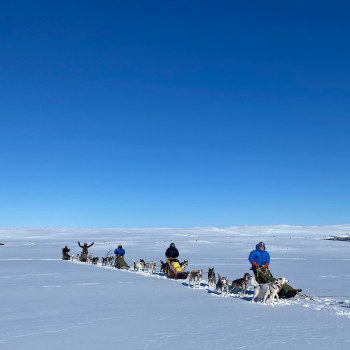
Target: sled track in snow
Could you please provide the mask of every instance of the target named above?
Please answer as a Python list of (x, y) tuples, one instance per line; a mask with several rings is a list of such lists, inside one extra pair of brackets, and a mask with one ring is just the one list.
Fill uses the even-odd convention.
[[(338, 297), (331, 297), (309, 296), (305, 294), (299, 294), (293, 298), (287, 299), (280, 299), (274, 305), (258, 303), (254, 303), (254, 305), (264, 307), (268, 306), (273, 307), (277, 307), (297, 305), (308, 308), (320, 311), (327, 311), (333, 314), (350, 318), (350, 296), (345, 296), (349, 299), (341, 300), (335, 299)], [(237, 294), (221, 295), (208, 288), (208, 282), (206, 279), (202, 279), (201, 283), (199, 288), (194, 288), (188, 284), (188, 280), (180, 279), (176, 280), (167, 278), (165, 274), (160, 272), (150, 273), (146, 271), (138, 272), (132, 269), (117, 269), (112, 266), (104, 266), (100, 263), (95, 265), (93, 264), (69, 260), (68, 262), (100, 268), (109, 269), (126, 273), (132, 273), (137, 274), (143, 277), (163, 279), (179, 283), (194, 290), (205, 291), (209, 294), (216, 297), (227, 297), (244, 301), (250, 302), (253, 294), (253, 290), (249, 289), (248, 290), (245, 297), (241, 297)]]

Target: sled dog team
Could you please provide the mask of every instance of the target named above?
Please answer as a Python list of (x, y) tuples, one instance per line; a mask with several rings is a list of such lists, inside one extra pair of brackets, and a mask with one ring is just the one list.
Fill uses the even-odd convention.
[[(227, 277), (222, 277), (219, 273), (217, 279), (213, 268), (208, 269), (208, 289), (214, 290), (222, 296), (231, 294), (232, 292), (237, 295), (240, 290), (240, 296), (245, 297), (249, 285), (249, 281), (254, 288), (254, 292), (251, 301), (274, 304), (275, 300), (279, 300), (278, 292), (281, 290), (282, 286), (289, 281), (284, 277), (278, 278), (274, 282), (259, 284), (254, 277), (252, 277), (249, 273), (245, 273), (243, 277), (232, 281), (231, 286), (229, 283)], [(156, 261), (151, 261), (147, 264), (142, 258), (137, 263), (133, 258), (133, 271), (140, 272), (156, 273)], [(199, 270), (192, 270), (189, 275), (188, 280), (188, 284), (189, 286), (193, 285), (193, 288), (199, 288), (203, 277), (203, 269)], [(109, 257), (105, 258), (102, 258), (102, 266), (113, 266), (114, 261), (114, 257)], [(97, 264), (98, 258), (91, 257), (93, 256), (89, 253), (87, 263)], [(165, 273), (165, 268), (166, 264), (161, 260), (160, 272)], [(180, 263), (180, 265), (184, 270), (188, 264), (188, 259)]]
[[(245, 297), (250, 281), (255, 290), (251, 302), (257, 301), (265, 304), (268, 300), (270, 304), (274, 304), (275, 300), (279, 300), (278, 292), (283, 288), (281, 287), (289, 281), (285, 277), (277, 278), (274, 282), (259, 284), (254, 277), (252, 277), (249, 273), (245, 273), (243, 277), (235, 280), (229, 285), (227, 277), (221, 277), (219, 273), (217, 282), (216, 279), (214, 268), (209, 268), (208, 275), (208, 288), (213, 289), (221, 295), (233, 293), (237, 294), (239, 290), (242, 297)], [(203, 274), (203, 270), (192, 270), (189, 275), (189, 286), (193, 283), (193, 288), (199, 287)]]
[[(251, 301), (257, 301), (265, 304), (267, 301), (272, 304), (279, 299), (278, 293), (288, 281), (285, 277), (281, 277), (272, 282), (266, 283), (258, 283), (256, 279), (256, 273), (257, 269), (268, 269), (270, 258), (269, 254), (265, 249), (265, 244), (261, 242), (256, 245), (256, 249), (251, 252), (249, 256), (249, 260), (252, 265), (251, 269), (255, 273), (253, 278), (249, 273), (245, 273), (243, 277), (235, 280), (229, 285), (228, 277), (222, 277), (219, 273), (217, 281), (214, 268), (209, 268), (208, 273), (208, 289), (214, 290), (223, 296), (228, 295), (232, 292), (238, 294), (239, 289), (241, 297), (245, 296), (250, 282), (254, 288), (254, 292)], [(118, 267), (118, 261), (122, 260), (124, 265), (129, 267), (124, 261), (125, 251), (120, 244), (114, 252), (116, 256), (106, 257), (102, 257), (102, 266), (113, 266)], [(137, 263), (133, 258), (133, 269), (138, 272), (145, 271), (152, 274), (156, 272), (156, 261), (153, 260), (147, 263), (142, 258)], [(83, 246), (78, 241), (78, 245), (83, 249), (81, 255), (77, 254), (76, 260), (90, 263), (95, 265), (99, 262), (99, 257), (93, 257), (92, 254), (88, 254), (88, 250), (94, 243), (88, 246), (85, 242)], [(188, 285), (194, 288), (200, 287), (203, 276), (203, 269), (199, 270), (192, 270), (189, 274), (188, 281)], [(171, 243), (165, 254), (167, 258), (178, 259), (179, 253), (174, 243)], [(62, 250), (63, 255), (62, 259), (67, 260), (75, 260), (74, 257), (68, 254), (70, 250), (66, 246)], [(167, 263), (160, 260), (161, 264), (160, 268), (160, 272), (166, 273), (166, 269)], [(183, 271), (188, 265), (188, 260), (183, 261), (178, 263)]]

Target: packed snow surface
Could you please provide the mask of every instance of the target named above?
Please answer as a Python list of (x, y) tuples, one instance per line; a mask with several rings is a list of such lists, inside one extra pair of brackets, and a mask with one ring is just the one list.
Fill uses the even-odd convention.
[[(350, 242), (325, 240), (333, 236), (349, 236), (350, 225), (304, 227), (283, 225), (279, 226), (171, 229), (76, 229), (56, 228), (0, 229), (0, 242), (5, 243), (0, 249), (0, 283), (1, 289), (0, 324), (0, 349), (10, 350), (37, 349), (99, 349), (108, 348), (137, 349), (277, 349), (350, 349)], [(275, 277), (287, 277), (294, 288), (303, 288), (301, 295), (291, 299), (281, 299), (273, 305), (249, 302), (254, 289), (251, 285), (246, 298), (235, 295), (222, 296), (207, 287), (207, 272), (209, 267), (214, 267), (216, 272), (232, 281), (251, 271), (247, 257), (259, 241), (264, 241), (271, 256), (270, 268)], [(126, 251), (126, 260), (132, 267), (132, 259), (157, 260), (157, 273), (118, 270), (112, 267), (61, 260), (61, 249), (67, 244), (74, 256), (81, 251), (76, 242), (95, 242), (88, 252), (99, 257), (111, 255), (118, 244), (122, 244)], [(165, 260), (164, 252), (172, 241), (180, 251), (180, 260), (189, 259), (187, 270), (203, 269), (204, 275), (200, 288), (189, 287), (188, 280), (170, 280), (159, 272), (160, 260)]]

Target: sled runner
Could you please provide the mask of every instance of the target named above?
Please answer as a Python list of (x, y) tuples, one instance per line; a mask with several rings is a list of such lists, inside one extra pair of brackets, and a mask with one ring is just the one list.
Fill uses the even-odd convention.
[[(268, 269), (267, 270), (261, 269), (257, 269), (256, 272), (256, 279), (259, 284), (268, 283), (272, 282), (276, 280)], [(295, 297), (298, 293), (302, 291), (302, 289), (295, 289), (289, 285), (288, 284), (284, 284), (278, 294), (280, 298), (290, 298)]]
[(167, 258), (166, 273), (168, 278), (177, 279), (186, 279), (189, 273), (188, 271), (184, 271), (181, 267), (178, 260), (175, 258)]

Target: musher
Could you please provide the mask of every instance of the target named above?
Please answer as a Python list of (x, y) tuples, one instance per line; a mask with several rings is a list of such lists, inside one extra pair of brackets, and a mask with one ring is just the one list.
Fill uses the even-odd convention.
[(121, 244), (114, 250), (115, 258), (115, 267), (119, 269), (124, 268), (129, 268), (129, 265), (125, 262), (124, 258), (125, 254), (125, 250), (122, 246)]
[(165, 254), (167, 259), (169, 259), (169, 258), (173, 260), (177, 259), (179, 255), (179, 252), (177, 248), (176, 248), (174, 243), (171, 243), (169, 247), (166, 251)]
[(86, 244), (88, 243), (84, 243), (83, 247), (78, 241), (79, 248), (80, 247), (82, 248), (82, 252), (80, 257), (80, 261), (85, 261), (85, 262), (87, 261), (88, 249), (89, 248), (95, 243), (93, 242), (89, 245)]
[(70, 259), (70, 255), (68, 254), (70, 251), (70, 250), (66, 245), (63, 249), (62, 247), (62, 260), (68, 260)]
[(270, 262), (270, 257), (269, 253), (265, 250), (265, 245), (263, 242), (259, 242), (256, 246), (255, 250), (251, 251), (248, 259), (252, 265), (252, 269), (254, 273), (255, 276), (256, 274), (256, 269), (260, 268), (266, 270), (268, 269)]

